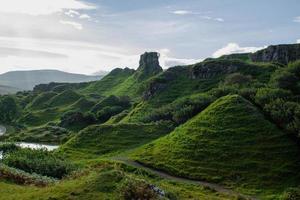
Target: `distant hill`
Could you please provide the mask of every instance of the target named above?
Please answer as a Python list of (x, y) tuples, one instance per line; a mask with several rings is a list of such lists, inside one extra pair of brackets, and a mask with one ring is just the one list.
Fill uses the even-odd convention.
[(18, 88), (2, 85), (0, 85), (0, 95), (2, 95), (14, 93), (18, 91), (19, 89)]
[[(93, 76), (84, 75), (80, 74), (69, 73), (61, 71), (55, 70), (33, 70), (31, 71), (13, 71), (5, 73), (0, 75), (0, 85), (10, 86), (8, 87), (16, 88), (17, 91), (24, 90), (32, 90), (34, 86), (40, 84), (44, 83), (57, 82), (64, 82), (72, 83), (87, 82), (99, 80), (103, 77), (101, 75)], [(8, 90), (11, 91), (15, 91), (13, 90)]]

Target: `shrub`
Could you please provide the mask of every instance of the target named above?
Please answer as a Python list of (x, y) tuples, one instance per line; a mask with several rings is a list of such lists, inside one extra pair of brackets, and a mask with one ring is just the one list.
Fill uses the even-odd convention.
[(277, 70), (272, 76), (270, 82), (274, 87), (276, 87), (292, 91), (293, 93), (298, 94), (300, 93), (300, 83), (299, 85), (300, 77), (300, 61), (296, 61), (296, 62), (289, 64), (288, 67)]
[(21, 148), (16, 145), (17, 144), (12, 143), (8, 143), (6, 142), (4, 143), (0, 143), (0, 152), (1, 152), (5, 153), (3, 154), (15, 151), (20, 149)]
[(296, 188), (292, 188), (288, 189), (284, 194), (283, 193), (282, 200), (299, 200), (300, 198), (300, 189)]
[(52, 152), (48, 152), (47, 150), (42, 150), (21, 149), (16, 151), (15, 151), (5, 155), (3, 159), (3, 163), (7, 165), (24, 171), (30, 173), (34, 173), (46, 176), (57, 178), (61, 178), (68, 174), (76, 168), (69, 162), (58, 156)]
[(96, 122), (95, 116), (91, 113), (84, 114), (80, 112), (77, 112), (71, 111), (66, 113), (61, 117), (61, 121), (60, 126), (64, 127), (77, 126), (82, 125), (80, 126), (85, 126), (93, 124)]
[(0, 120), (1, 122), (10, 123), (14, 121), (17, 117), (19, 113), (19, 111), (18, 107), (14, 98), (10, 96), (2, 96), (4, 97), (0, 97)]
[(156, 187), (147, 183), (148, 182), (142, 181), (144, 180), (126, 179), (121, 187), (121, 189), (120, 194), (122, 199), (129, 200), (137, 200), (141, 199), (146, 200), (152, 200), (159, 199), (160, 193), (164, 193)]
[(105, 107), (97, 113), (97, 118), (101, 123), (106, 121), (112, 117), (113, 116), (120, 113), (124, 110), (124, 108), (120, 106), (114, 106), (110, 107), (109, 106)]
[(292, 94), (289, 91), (281, 89), (267, 88), (259, 88), (255, 96), (255, 102), (261, 106), (264, 107), (264, 105), (269, 103), (274, 100), (279, 98), (280, 99), (286, 99), (290, 97), (291, 97)]
[(249, 83), (250, 81), (251, 83), (252, 77), (249, 75), (244, 75), (240, 73), (235, 73), (228, 75), (225, 79), (224, 84), (227, 85), (244, 85)]

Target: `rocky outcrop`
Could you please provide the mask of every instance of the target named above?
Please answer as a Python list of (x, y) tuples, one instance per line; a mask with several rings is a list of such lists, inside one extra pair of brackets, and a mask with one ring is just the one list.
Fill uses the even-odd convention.
[(199, 63), (195, 65), (191, 68), (190, 77), (190, 78), (194, 79), (198, 78), (203, 79), (207, 79), (212, 78), (219, 75), (228, 74), (233, 73), (237, 71), (240, 66), (241, 68), (242, 63), (240, 61), (230, 60), (221, 60), (223, 61), (217, 60), (210, 60), (208, 61)]
[(148, 78), (157, 74), (163, 71), (163, 70), (159, 64), (159, 54), (156, 52), (147, 52), (142, 55), (141, 54), (138, 70), (137, 68), (136, 77), (139, 79), (143, 79)]
[(275, 62), (286, 65), (290, 62), (300, 59), (300, 44), (292, 44), (288, 45), (274, 45), (270, 46), (265, 49), (258, 51), (257, 52), (250, 55), (251, 60), (255, 62)]

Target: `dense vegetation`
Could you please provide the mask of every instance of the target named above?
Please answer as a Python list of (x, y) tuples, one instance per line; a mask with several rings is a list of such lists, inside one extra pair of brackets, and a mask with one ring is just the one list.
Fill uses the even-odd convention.
[[(288, 64), (279, 62), (281, 59), (258, 62), (253, 62), (254, 54), (233, 54), (214, 59), (210, 58), (192, 65), (172, 67), (164, 71), (159, 65), (157, 53), (145, 53), (141, 58), (140, 65), (137, 70), (126, 68), (113, 70), (101, 80), (87, 83), (55, 83), (36, 85), (33, 91), (19, 92), (17, 94), (0, 96), (0, 124), (7, 127), (7, 133), (0, 139), (8, 142), (21, 141), (52, 144), (61, 144), (61, 148), (56, 152), (24, 150), (11, 143), (0, 144), (0, 151), (4, 151), (4, 159), (0, 167), (0, 198), (11, 199), (30, 199), (34, 198), (49, 199), (244, 199), (246, 194), (263, 199), (289, 200), (298, 198), (300, 179), (299, 175), (300, 113), (299, 97), (300, 93), (300, 62), (292, 58)], [(141, 164), (164, 171), (173, 175), (175, 180), (170, 181), (145, 171), (131, 159), (135, 159)], [(210, 186), (193, 185), (178, 178), (177, 176), (206, 181), (219, 187), (231, 188), (233, 192), (226, 193), (223, 189), (218, 191)], [(72, 162), (76, 162), (81, 169), (74, 172)], [(57, 180), (45, 176), (63, 179), (53, 185)], [(28, 184), (46, 187), (39, 188)]]

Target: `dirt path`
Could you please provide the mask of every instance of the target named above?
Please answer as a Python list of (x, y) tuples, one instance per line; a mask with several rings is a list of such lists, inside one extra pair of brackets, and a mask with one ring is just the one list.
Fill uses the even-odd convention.
[(186, 178), (179, 177), (171, 175), (161, 171), (145, 166), (140, 163), (127, 159), (129, 158), (119, 157), (114, 157), (113, 160), (123, 162), (128, 165), (133, 166), (138, 168), (142, 168), (151, 172), (163, 178), (174, 181), (195, 184), (203, 186), (224, 194), (231, 196), (239, 196), (244, 198), (248, 200), (260, 200), (256, 197), (248, 196), (234, 191), (226, 188), (220, 185), (203, 181), (199, 181)]

